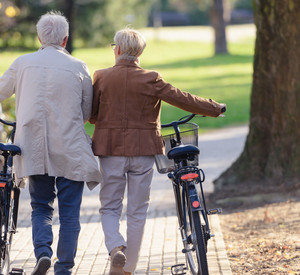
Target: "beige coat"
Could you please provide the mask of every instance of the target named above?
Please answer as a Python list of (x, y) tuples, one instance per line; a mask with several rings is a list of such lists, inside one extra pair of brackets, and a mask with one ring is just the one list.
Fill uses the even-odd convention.
[(161, 136), (160, 127), (160, 113), (162, 100), (166, 102), (189, 112), (208, 116), (217, 117), (221, 112), (220, 104), (210, 99), (206, 99), (181, 91), (163, 80), (159, 73), (152, 71), (142, 69), (135, 61), (121, 59), (111, 68), (96, 71), (94, 75), (94, 90), (93, 109), (90, 122), (95, 124), (95, 129), (93, 137), (93, 150), (95, 155), (102, 156), (137, 156), (162, 154), (164, 149), (163, 141)]
[(15, 143), (22, 149), (22, 156), (15, 156), (16, 176), (20, 178), (32, 175), (45, 174), (52, 176), (64, 177), (76, 181), (86, 181), (91, 188), (101, 181), (101, 177), (96, 160), (92, 151), (89, 137), (85, 134), (84, 123), (90, 116), (92, 104), (92, 82), (86, 64), (70, 55), (62, 47), (54, 46), (48, 46), (34, 53), (24, 55), (16, 59), (0, 79), (0, 102), (9, 97), (15, 93), (16, 106), (15, 110), (17, 125)]

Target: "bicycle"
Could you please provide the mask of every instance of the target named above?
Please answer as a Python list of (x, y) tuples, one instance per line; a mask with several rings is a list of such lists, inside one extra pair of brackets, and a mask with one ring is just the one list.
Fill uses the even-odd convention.
[(4, 160), (2, 170), (0, 173), (0, 275), (25, 274), (23, 270), (24, 269), (14, 268), (10, 271), (10, 250), (13, 236), (16, 232), (19, 202), (20, 190), (15, 181), (14, 175), (12, 170), (13, 166), (13, 157), (21, 154), (21, 149), (17, 146), (13, 144), (16, 127), (16, 122), (11, 122), (0, 119), (0, 122), (8, 126), (13, 127), (12, 131), (8, 137), (8, 142), (5, 144), (0, 142), (0, 155), (2, 155)]
[[(178, 221), (183, 244), (183, 248), (182, 252), (185, 254), (186, 264), (176, 264), (171, 267), (171, 271), (172, 275), (185, 274), (188, 269), (192, 275), (208, 275), (207, 250), (207, 244), (209, 239), (213, 236), (210, 229), (208, 215), (221, 213), (222, 209), (218, 208), (207, 210), (202, 184), (205, 179), (205, 175), (202, 169), (198, 168), (199, 158), (200, 151), (198, 147), (198, 125), (194, 123), (189, 122), (196, 114), (192, 114), (168, 124), (161, 125), (162, 128), (173, 127), (174, 133), (163, 136), (166, 148), (166, 155), (155, 155), (155, 162), (159, 173), (168, 173), (168, 177), (172, 182), (175, 199)], [(187, 129), (182, 130), (178, 129), (180, 124)]]

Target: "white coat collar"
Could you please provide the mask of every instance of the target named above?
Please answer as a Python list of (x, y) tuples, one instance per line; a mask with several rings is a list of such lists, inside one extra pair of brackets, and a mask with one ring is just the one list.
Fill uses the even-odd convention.
[(62, 51), (67, 54), (70, 55), (70, 53), (64, 48), (58, 45), (50, 44), (52, 45), (42, 45), (39, 49), (39, 51), (43, 50), (50, 47), (54, 48), (58, 50)]

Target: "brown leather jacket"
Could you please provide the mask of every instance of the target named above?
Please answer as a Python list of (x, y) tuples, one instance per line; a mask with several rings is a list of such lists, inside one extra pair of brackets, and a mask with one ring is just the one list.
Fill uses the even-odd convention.
[(93, 108), (91, 117), (89, 121), (96, 126), (93, 136), (93, 151), (96, 156), (136, 156), (162, 154), (164, 150), (163, 142), (160, 130), (160, 120), (161, 100), (187, 111), (193, 113), (216, 117), (220, 114), (221, 110), (220, 104), (210, 99), (204, 99), (179, 90), (163, 80), (159, 73), (141, 68), (136, 61), (122, 59), (117, 62), (115, 66), (110, 68), (99, 70), (94, 73), (94, 89)]

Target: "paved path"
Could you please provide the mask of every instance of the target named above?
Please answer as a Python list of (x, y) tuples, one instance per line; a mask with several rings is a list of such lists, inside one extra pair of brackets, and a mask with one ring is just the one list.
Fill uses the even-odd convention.
[[(137, 269), (136, 274), (171, 274), (170, 267), (177, 263), (185, 263), (184, 257), (181, 252), (182, 246), (178, 226), (171, 183), (166, 179), (166, 175), (161, 175), (156, 172), (152, 186), (151, 197), (151, 204), (148, 215), (140, 259)], [(99, 187), (91, 192), (85, 188), (81, 214), (81, 222), (82, 228), (79, 241), (75, 267), (73, 274), (82, 275), (101, 275), (108, 274), (109, 261), (105, 245), (98, 211), (99, 205), (98, 195)], [(201, 150), (200, 165), (206, 173), (205, 191), (210, 192), (214, 189), (211, 181), (215, 178), (232, 163), (241, 152), (247, 131), (247, 127), (238, 127), (221, 130), (200, 136), (199, 143)], [(23, 267), (26, 271), (27, 275), (31, 273), (35, 263), (31, 238), (30, 206), (29, 201), (28, 188), (22, 190), (19, 215), (18, 233), (14, 237), (11, 253), (12, 267)], [(210, 275), (228, 275), (232, 274), (227, 260), (225, 248), (219, 223), (218, 216), (214, 215), (211, 220), (212, 230), (215, 237), (209, 241), (208, 256)], [(57, 204), (56, 209), (53, 228), (54, 232), (54, 242), (53, 247), (55, 256), (58, 232)], [(126, 218), (124, 214), (121, 223), (121, 231), (125, 231)], [(53, 268), (51, 268), (49, 274), (53, 274)]]

